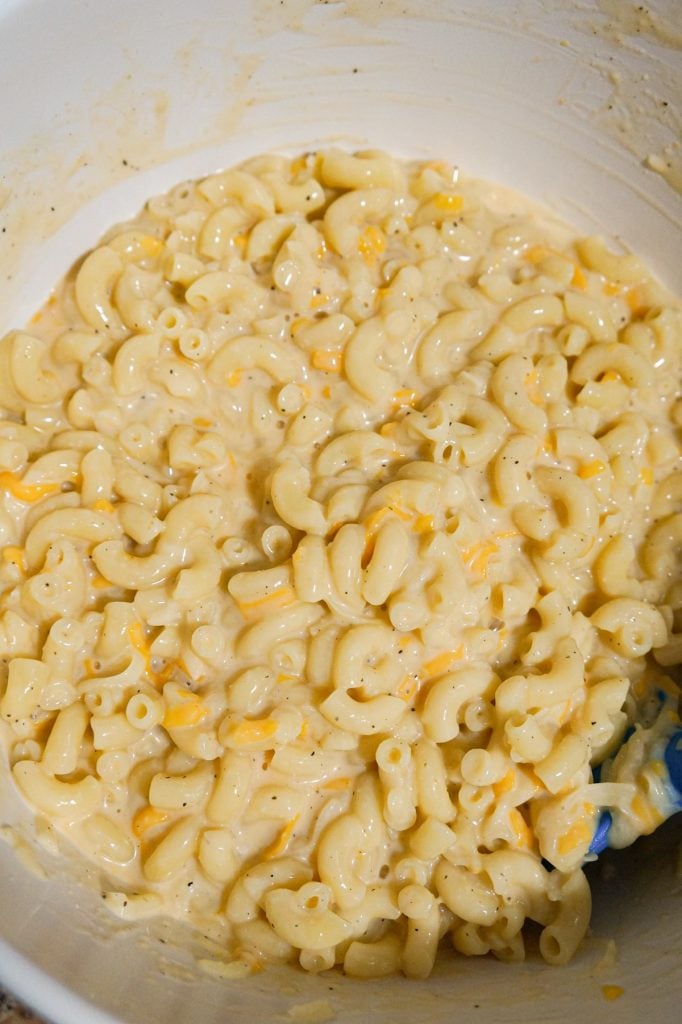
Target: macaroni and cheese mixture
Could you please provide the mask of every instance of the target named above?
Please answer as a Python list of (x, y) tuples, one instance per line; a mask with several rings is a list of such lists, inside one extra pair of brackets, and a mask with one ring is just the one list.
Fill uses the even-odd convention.
[(613, 845), (625, 845), (670, 814), (666, 765), (653, 752), (678, 691), (666, 672), (681, 656), (681, 309), (632, 254), (618, 255), (597, 238), (582, 239), (515, 194), (462, 176), (447, 162), (403, 163), (375, 150), (353, 155), (333, 149), (292, 159), (267, 155), (156, 197), (84, 258), (31, 323), (0, 341), (0, 712), (12, 777), (46, 833), (56, 830), (102, 868), (104, 902), (126, 920), (163, 913), (190, 922), (225, 951), (206, 968), (230, 976), (289, 959), (316, 973), (338, 964), (351, 976), (429, 976), (441, 940), (463, 954), (524, 958), (524, 921), (536, 922), (540, 955), (553, 964), (573, 956), (589, 924), (590, 892), (582, 870), (601, 812), (611, 812)]

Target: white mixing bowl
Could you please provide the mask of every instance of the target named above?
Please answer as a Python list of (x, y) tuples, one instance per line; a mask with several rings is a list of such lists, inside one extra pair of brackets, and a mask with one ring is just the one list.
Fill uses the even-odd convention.
[[(267, 150), (297, 151), (331, 141), (349, 147), (371, 144), (403, 155), (447, 157), (470, 173), (506, 183), (550, 204), (584, 230), (604, 231), (639, 251), (665, 282), (682, 293), (680, 114), (682, 28), (678, 0), (658, 0), (643, 6), (624, 0), (475, 0), (193, 0), (116, 0), (0, 0), (0, 332), (25, 321), (75, 257), (92, 245), (107, 226), (134, 213), (146, 197), (175, 183)], [(227, 983), (196, 975), (188, 949), (152, 938), (145, 927), (118, 926), (99, 908), (94, 876), (84, 888), (60, 860), (41, 851), (42, 878), (26, 865), (34, 856), (0, 842), (0, 982), (57, 1024), (124, 1022), (150, 1024), (304, 1020), (314, 1001), (338, 1021), (423, 1024), (465, 1019), (484, 1024), (573, 1020), (666, 1023), (675, 1019), (682, 994), (679, 875), (675, 875), (680, 826), (673, 820), (655, 836), (595, 866), (591, 874), (596, 901), (592, 930), (574, 963), (565, 968), (445, 957), (429, 982), (383, 981), (359, 983), (334, 973), (314, 978), (288, 968)], [(21, 824), (5, 761), (0, 762), (0, 825)], [(622, 998), (607, 1002), (603, 986), (622, 986)]]

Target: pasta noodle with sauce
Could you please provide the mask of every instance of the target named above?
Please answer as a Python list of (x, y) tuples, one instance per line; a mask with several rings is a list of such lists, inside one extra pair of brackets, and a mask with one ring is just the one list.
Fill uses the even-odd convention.
[(582, 870), (601, 810), (609, 809), (621, 843), (652, 830), (668, 811), (659, 772), (615, 755), (628, 728), (650, 747), (659, 725), (650, 708), (657, 695), (677, 693), (668, 672), (680, 655), (682, 500), (680, 450), (681, 307), (632, 255), (616, 255), (598, 238), (581, 238), (518, 195), (462, 176), (447, 162), (404, 163), (376, 150), (352, 154), (332, 149), (299, 157), (263, 156), (151, 199), (138, 217), (114, 229), (83, 259), (29, 326), (0, 340), (0, 619), (2, 736), (15, 784), (36, 811), (103, 870), (106, 905), (128, 920), (161, 913), (191, 921), (240, 965), (295, 960), (314, 973), (339, 964), (351, 976), (429, 976), (442, 939), (461, 953), (521, 960), (527, 919), (541, 925), (540, 953), (551, 964), (571, 959), (588, 927), (591, 894)]

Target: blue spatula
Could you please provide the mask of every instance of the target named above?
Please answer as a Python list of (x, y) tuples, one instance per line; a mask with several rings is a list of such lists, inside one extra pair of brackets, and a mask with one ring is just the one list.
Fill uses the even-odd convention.
[[(650, 756), (650, 761), (663, 762), (668, 778), (664, 780), (668, 798), (666, 819), (682, 809), (682, 731), (678, 717), (674, 714), (669, 715), (671, 731), (669, 735), (664, 734), (654, 748), (654, 756)], [(599, 854), (611, 845), (610, 836), (613, 819), (610, 811), (604, 811), (600, 815), (589, 850), (590, 854)], [(599, 775), (599, 768), (594, 773)], [(627, 743), (633, 732), (630, 732)], [(643, 763), (642, 768), (647, 766)]]

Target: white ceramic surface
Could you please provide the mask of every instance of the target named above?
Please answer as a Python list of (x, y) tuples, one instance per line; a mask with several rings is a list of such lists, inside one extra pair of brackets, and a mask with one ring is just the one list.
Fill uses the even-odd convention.
[[(0, 0), (0, 331), (24, 322), (68, 266), (108, 225), (133, 213), (147, 196), (174, 183), (266, 150), (295, 151), (332, 141), (351, 147), (368, 143), (408, 155), (429, 154), (451, 158), (469, 172), (521, 188), (586, 229), (601, 229), (637, 249), (668, 283), (682, 292), (680, 172), (680, 48), (682, 41), (679, 0), (657, 0), (644, 8), (627, 0), (513, 0), (341, 0), (329, 3), (310, 0), (117, 0)], [(292, 1007), (325, 999), (338, 1021), (384, 1024), (439, 1024), (462, 1018), (485, 1024), (594, 1020), (667, 1024), (675, 1019), (682, 994), (679, 878), (674, 875), (681, 826), (674, 820), (656, 836), (611, 859), (615, 872), (593, 871), (596, 905), (592, 933), (575, 963), (564, 969), (445, 958), (430, 981), (421, 984), (400, 979), (359, 984), (334, 974), (313, 978), (288, 969), (232, 984), (194, 976), (189, 953), (167, 932), (165, 945), (141, 929), (118, 926), (99, 907), (94, 877), (89, 888), (76, 885), (59, 861), (40, 854), (50, 880), (28, 872), (10, 847), (0, 842), (0, 981), (57, 1024), (161, 1024), (290, 1021)], [(4, 761), (0, 763), (0, 824), (20, 822)], [(618, 1002), (605, 1002), (600, 989), (610, 983), (625, 989)], [(609, 939), (616, 939), (617, 961), (608, 959)]]

